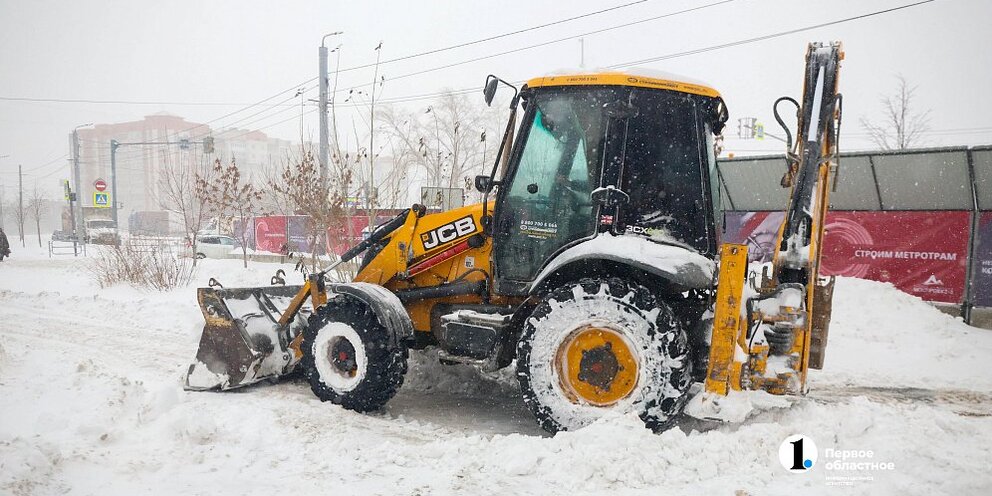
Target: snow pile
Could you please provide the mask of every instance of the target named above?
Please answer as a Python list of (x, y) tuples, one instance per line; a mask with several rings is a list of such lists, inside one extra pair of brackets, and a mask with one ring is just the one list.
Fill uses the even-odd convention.
[(945, 314), (918, 298), (900, 291), (890, 284), (851, 278), (838, 278), (823, 371), (810, 371), (813, 389), (822, 384), (836, 385), (853, 384), (864, 386), (907, 386), (927, 388), (977, 388), (992, 391), (992, 370), (988, 366), (992, 353), (992, 331), (969, 327), (958, 318)]
[(739, 423), (744, 421), (756, 411), (767, 410), (773, 408), (786, 408), (791, 406), (795, 403), (794, 398), (772, 395), (764, 391), (729, 391), (726, 396), (710, 393), (704, 393), (700, 384), (689, 393), (693, 395), (686, 405), (684, 412), (691, 417), (699, 419), (716, 420), (734, 423)]
[[(992, 378), (987, 366), (992, 354), (992, 332), (974, 329), (885, 284), (839, 279), (825, 370), (811, 373), (811, 395), (785, 408), (767, 406), (753, 398), (748, 418), (741, 424), (718, 424), (687, 420), (679, 428), (654, 436), (633, 415), (603, 419), (580, 431), (543, 436), (521, 400), (511, 370), (485, 375), (468, 366), (438, 366), (435, 351), (412, 352), (407, 382), (383, 412), (364, 416), (318, 400), (303, 380), (255, 385), (233, 393), (192, 393), (181, 390), (180, 379), (193, 357), (201, 319), (192, 288), (151, 294), (119, 286), (101, 290), (85, 275), (78, 260), (30, 256), (22, 249), (0, 266), (0, 399), (0, 494), (180, 494), (313, 493), (317, 487), (339, 494), (732, 494), (739, 489), (751, 494), (986, 494), (992, 478), (987, 466), (992, 438)], [(895, 470), (867, 473), (875, 479), (840, 488), (828, 485), (828, 476), (866, 474), (827, 470), (824, 449), (873, 450), (874, 461), (894, 463)], [(197, 275), (197, 285), (214, 275), (228, 287), (264, 284), (280, 265), (254, 263), (245, 271), (237, 260), (205, 260)], [(821, 458), (808, 474), (791, 474), (779, 464), (778, 451), (783, 439), (801, 433), (817, 442)]]

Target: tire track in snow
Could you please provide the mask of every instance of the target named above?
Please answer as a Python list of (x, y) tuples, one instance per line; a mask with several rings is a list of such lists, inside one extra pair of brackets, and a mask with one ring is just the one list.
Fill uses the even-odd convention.
[(142, 369), (150, 369), (159, 376), (170, 374), (182, 363), (191, 359), (192, 355), (184, 336), (160, 330), (150, 331), (145, 327), (138, 328), (114, 324), (114, 318), (103, 320), (48, 313), (39, 313), (36, 308), (17, 304), (7, 304), (9, 300), (5, 302), (5, 325), (0, 334), (29, 347), (34, 343), (42, 342), (59, 351), (69, 351), (72, 356), (79, 357), (79, 353), (71, 353), (71, 348), (90, 350), (86, 358), (112, 362)]
[(845, 401), (855, 397), (864, 397), (876, 403), (893, 404), (920, 404), (945, 407), (959, 414), (969, 416), (992, 416), (992, 393), (959, 389), (929, 389), (913, 387), (852, 386), (819, 386), (807, 395), (810, 400), (822, 403), (833, 403)]
[[(118, 321), (113, 315), (105, 320), (39, 312), (31, 305), (15, 303), (4, 307), (14, 311), (11, 321), (23, 329), (6, 329), (0, 333), (25, 346), (42, 343), (74, 359), (80, 358), (79, 349), (89, 350), (87, 358), (100, 361), (123, 377), (127, 370), (142, 369), (159, 379), (172, 378), (177, 368), (185, 365), (195, 355), (195, 347), (176, 346), (177, 334), (160, 328), (149, 334), (147, 326), (126, 326), (110, 323)], [(428, 392), (403, 387), (382, 412), (372, 416), (378, 423), (387, 419), (398, 426), (392, 435), (410, 437), (402, 432), (410, 422), (422, 425), (425, 430), (440, 429), (447, 432), (472, 435), (517, 434), (540, 436), (546, 435), (535, 422), (519, 396), (494, 395), (486, 397), (440, 391)], [(265, 384), (236, 391), (204, 394), (237, 395), (241, 393), (266, 398), (275, 404), (296, 403), (313, 399), (306, 385), (282, 381), (275, 387)], [(411, 436), (423, 443), (429, 436)], [(232, 406), (242, 403), (231, 398)], [(21, 298), (36, 298), (25, 295), (16, 295)], [(299, 424), (308, 424), (298, 419)]]

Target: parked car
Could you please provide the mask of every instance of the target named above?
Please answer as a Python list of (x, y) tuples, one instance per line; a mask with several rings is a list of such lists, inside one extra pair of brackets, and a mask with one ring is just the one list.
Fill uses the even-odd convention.
[(233, 250), (237, 247), (237, 243), (235, 239), (229, 236), (223, 235), (199, 235), (195, 255), (197, 259), (210, 258), (227, 258)]

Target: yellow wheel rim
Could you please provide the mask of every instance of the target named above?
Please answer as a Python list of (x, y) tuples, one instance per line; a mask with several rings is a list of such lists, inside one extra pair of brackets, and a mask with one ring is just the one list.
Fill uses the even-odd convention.
[(573, 331), (562, 343), (556, 353), (555, 363), (561, 388), (572, 403), (586, 403), (597, 406), (609, 406), (629, 396), (636, 387), (638, 379), (638, 358), (627, 339), (616, 330), (598, 325), (589, 325)]

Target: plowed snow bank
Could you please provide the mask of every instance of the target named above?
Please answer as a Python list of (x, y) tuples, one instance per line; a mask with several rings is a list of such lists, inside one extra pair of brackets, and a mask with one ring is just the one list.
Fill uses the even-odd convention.
[[(405, 386), (384, 412), (363, 416), (317, 400), (302, 382), (261, 385), (230, 393), (186, 393), (178, 386), (181, 372), (192, 358), (200, 317), (191, 288), (164, 294), (137, 292), (122, 286), (99, 291), (74, 260), (49, 260), (22, 254), (0, 264), (0, 493), (8, 494), (542, 494), (731, 494), (739, 488), (754, 494), (832, 494), (838, 488), (826, 485), (828, 473), (820, 463), (809, 474), (789, 474), (778, 462), (778, 447), (789, 434), (805, 433), (823, 449), (873, 450), (876, 461), (895, 463), (895, 470), (868, 474), (875, 478), (843, 489), (843, 494), (986, 494), (992, 478), (987, 466), (992, 439), (991, 390), (992, 332), (974, 329), (885, 284), (839, 279), (825, 371), (811, 373), (813, 394), (790, 407), (758, 411), (741, 425), (711, 426), (690, 422), (661, 435), (653, 435), (634, 417), (611, 418), (579, 431), (542, 437), (521, 402), (511, 373), (481, 374), (472, 368), (439, 366), (432, 352), (414, 354)], [(207, 261), (197, 276), (198, 284), (215, 275), (228, 286), (266, 282), (277, 266), (256, 263), (246, 272), (237, 261)], [(897, 386), (980, 391), (955, 396), (957, 403), (924, 402), (900, 394)], [(887, 394), (864, 394), (881, 387)]]

